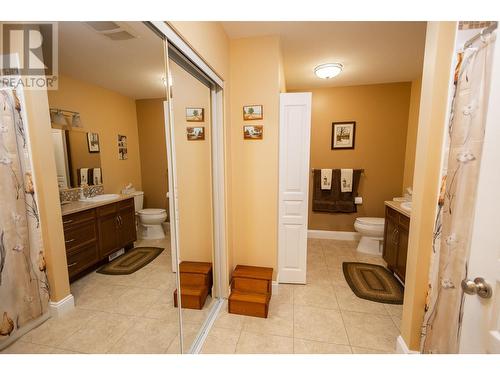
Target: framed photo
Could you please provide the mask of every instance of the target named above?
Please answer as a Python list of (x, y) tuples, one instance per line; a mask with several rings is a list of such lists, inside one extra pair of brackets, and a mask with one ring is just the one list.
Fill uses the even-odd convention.
[(261, 125), (244, 125), (243, 127), (243, 131), (244, 139), (247, 140), (262, 140), (263, 138), (263, 126)]
[(189, 122), (204, 122), (204, 108), (203, 108), (190, 107), (186, 108), (186, 121)]
[(187, 135), (187, 139), (188, 141), (205, 140), (205, 127), (187, 127), (186, 130)]
[(129, 158), (128, 157), (127, 136), (123, 135), (118, 135), (117, 140), (118, 140), (118, 144), (119, 160), (126, 160)]
[(251, 105), (247, 106), (243, 106), (243, 120), (262, 120), (263, 118), (263, 106), (261, 105)]
[(99, 153), (100, 151), (99, 137), (98, 133), (87, 132), (87, 140), (89, 153)]
[(354, 149), (355, 143), (355, 133), (356, 121), (351, 121), (347, 122), (332, 122), (332, 130), (331, 149)]

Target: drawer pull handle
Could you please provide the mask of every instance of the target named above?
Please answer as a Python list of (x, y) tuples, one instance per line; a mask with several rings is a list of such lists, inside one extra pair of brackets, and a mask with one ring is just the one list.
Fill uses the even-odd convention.
[(71, 240), (66, 240), (65, 243), (70, 243), (76, 240), (74, 239), (69, 239)]
[(71, 267), (75, 266), (79, 263), (75, 262), (70, 264), (69, 263), (68, 268)]
[(68, 221), (63, 221), (63, 224), (69, 224), (73, 222), (73, 220), (66, 220)]

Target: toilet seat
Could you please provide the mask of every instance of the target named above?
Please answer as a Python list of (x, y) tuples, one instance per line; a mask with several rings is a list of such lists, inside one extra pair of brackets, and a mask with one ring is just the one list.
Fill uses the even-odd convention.
[(146, 209), (143, 209), (138, 211), (138, 214), (141, 215), (160, 215), (166, 213), (166, 210), (164, 209), (159, 209), (150, 208)]
[(384, 226), (385, 222), (385, 220), (384, 218), (372, 217), (359, 217), (355, 220), (360, 224), (370, 226)]

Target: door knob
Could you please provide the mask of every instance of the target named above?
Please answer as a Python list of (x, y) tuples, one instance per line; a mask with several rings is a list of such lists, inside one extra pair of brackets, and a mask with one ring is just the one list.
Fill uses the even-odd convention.
[(467, 279), (462, 280), (461, 285), (462, 289), (466, 294), (473, 295), (477, 294), (479, 297), (487, 299), (492, 296), (492, 288), (482, 277), (478, 277), (473, 280)]

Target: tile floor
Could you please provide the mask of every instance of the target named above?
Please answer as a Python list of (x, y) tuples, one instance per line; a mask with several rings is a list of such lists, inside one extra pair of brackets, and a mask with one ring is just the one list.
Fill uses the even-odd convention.
[[(343, 261), (363, 261), (383, 264), (382, 259), (360, 255), (355, 252), (356, 242), (311, 239), (308, 245), (308, 285), (280, 285), (278, 294), (272, 297), (268, 319), (264, 319), (228, 314), (226, 305), (221, 311), (202, 349), (203, 353), (388, 353), (394, 352), (396, 338), (399, 334), (402, 306), (381, 304), (361, 299), (355, 296), (345, 282), (341, 268)], [(71, 289), (75, 299), (76, 308), (62, 318), (50, 319), (3, 351), (7, 353), (179, 353), (177, 310), (173, 307), (172, 292), (175, 288), (175, 280), (171, 268), (169, 239), (160, 241), (139, 242), (139, 246), (165, 246), (165, 251), (146, 267), (129, 276), (110, 276), (92, 273), (72, 284)], [(185, 350), (190, 346), (206, 316), (212, 302), (209, 298), (204, 310), (183, 310)]]
[(279, 284), (279, 293), (272, 296), (268, 319), (257, 318), (228, 314), (226, 305), (221, 311), (202, 349), (202, 353), (239, 353), (297, 353), (306, 354), (335, 353), (393, 353), (400, 326), (402, 306), (381, 304), (361, 299), (355, 296), (344, 279), (342, 269), (342, 261), (360, 261), (385, 265), (381, 258), (357, 254), (355, 250), (358, 242), (310, 239), (308, 245), (308, 284), (304, 286)]

